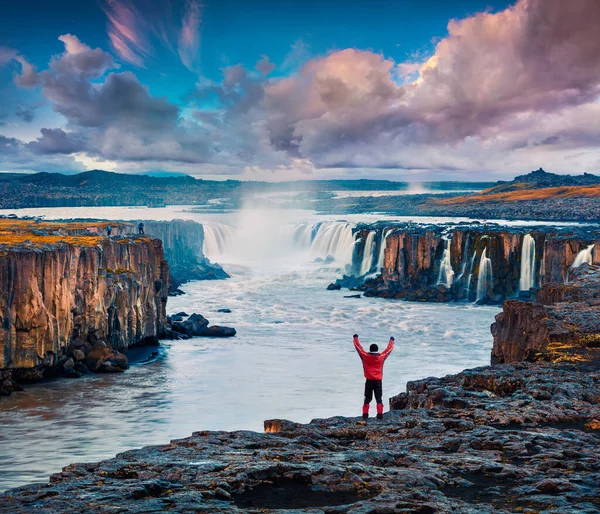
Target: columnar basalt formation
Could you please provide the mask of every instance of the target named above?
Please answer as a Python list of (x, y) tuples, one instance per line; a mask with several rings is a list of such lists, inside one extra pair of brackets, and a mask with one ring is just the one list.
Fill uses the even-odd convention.
[[(369, 269), (369, 274), (361, 288), (370, 296), (379, 296), (417, 301), (449, 301), (462, 299), (484, 303), (500, 303), (508, 298), (520, 296), (523, 270), (523, 247), (526, 236), (532, 239), (534, 251), (525, 254), (533, 261), (527, 265), (531, 275), (531, 288), (536, 289), (547, 283), (565, 283), (578, 254), (591, 246), (590, 259), (593, 263), (600, 263), (600, 232), (592, 228), (563, 229), (504, 227), (492, 224), (439, 225), (381, 224), (365, 225), (356, 228), (357, 243), (353, 260), (353, 275), (358, 276), (359, 270)], [(364, 249), (368, 234), (375, 232), (373, 252)], [(442, 267), (450, 264), (451, 276), (443, 279)], [(489, 271), (484, 275), (482, 265), (486, 260)], [(371, 261), (365, 266), (364, 259), (371, 257)]]
[(59, 367), (70, 372), (79, 361), (94, 371), (109, 359), (111, 364), (127, 365), (120, 354), (132, 345), (156, 342), (166, 327), (166, 305), (169, 283), (169, 267), (165, 260), (161, 241), (150, 237), (122, 236), (109, 238), (88, 232), (83, 236), (79, 225), (14, 222), (3, 220), (0, 224), (0, 341), (2, 348), (0, 355), (0, 370), (9, 371), (13, 377), (28, 379), (41, 378), (46, 371)]
[[(129, 222), (116, 222), (111, 225), (113, 234), (134, 234), (138, 232), (138, 224), (143, 222), (143, 228), (146, 235), (159, 239), (163, 242), (165, 258), (169, 264), (171, 276), (171, 293), (181, 292), (178, 289), (180, 285), (191, 280), (215, 280), (228, 278), (229, 276), (220, 265), (210, 262), (203, 253), (204, 235), (204, 228), (202, 224), (191, 220), (176, 219), (167, 221), (147, 220), (140, 220)], [(106, 231), (104, 224), (92, 230)]]
[(496, 321), (492, 326), (494, 341), (492, 353), (492, 363), (513, 363), (525, 360), (536, 361), (568, 361), (583, 362), (596, 360), (600, 361), (600, 269), (584, 264), (572, 271), (568, 284), (545, 284), (536, 296), (536, 302), (508, 301), (503, 304), (503, 312), (496, 316)]

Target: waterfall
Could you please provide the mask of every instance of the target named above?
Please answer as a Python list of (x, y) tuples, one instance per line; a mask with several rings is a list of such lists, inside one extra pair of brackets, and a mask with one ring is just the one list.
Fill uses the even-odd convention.
[(352, 261), (352, 255), (355, 244), (354, 236), (352, 232), (353, 225), (345, 222), (327, 222), (319, 224), (315, 231), (311, 228), (311, 241), (309, 246), (311, 253), (317, 257), (324, 258), (331, 256), (340, 264), (345, 265), (351, 265)]
[(234, 234), (232, 228), (223, 224), (216, 223), (214, 224), (203, 224), (204, 232), (203, 252), (205, 256), (212, 260), (218, 261), (221, 257), (229, 251), (234, 240)]
[(593, 261), (592, 253), (595, 245), (591, 244), (584, 249), (579, 252), (576, 257), (571, 267), (576, 268), (585, 262), (591, 265)]
[(452, 285), (455, 273), (452, 268), (451, 261), (451, 239), (445, 239), (445, 245), (444, 250), (440, 264), (440, 269), (438, 279), (438, 284), (443, 284), (449, 289)]
[(387, 246), (387, 238), (393, 229), (387, 229), (383, 230), (379, 247), (379, 254), (377, 262), (376, 272), (380, 273), (382, 269), (384, 264), (385, 250)]
[(527, 291), (535, 286), (535, 240), (530, 234), (526, 234), (523, 240), (523, 244), (521, 254), (521, 261), (520, 274), (519, 289), (522, 291)]
[(376, 231), (369, 231), (365, 242), (362, 261), (359, 275), (362, 276), (366, 274), (371, 270), (372, 266), (375, 247), (375, 239)]
[(312, 242), (313, 238), (313, 225), (308, 223), (302, 223), (297, 226), (293, 229), (292, 239), (293, 245), (301, 248), (305, 247), (309, 247)]
[(477, 291), (476, 302), (479, 302), (488, 296), (488, 290), (492, 282), (493, 278), (492, 262), (491, 259), (487, 257), (487, 248), (482, 251), (479, 267), (479, 271), (477, 285)]
[(353, 253), (355, 245), (355, 238), (353, 232), (354, 224), (342, 221), (321, 221), (314, 223), (304, 223), (286, 228), (282, 235), (293, 248), (308, 251), (313, 258), (324, 259), (331, 257), (340, 267), (344, 267), (344, 272), (348, 273), (353, 261)]
[(469, 267), (469, 273), (467, 281), (466, 298), (468, 301), (469, 299), (471, 282), (473, 273), (474, 266), (476, 258), (476, 253), (474, 252), (471, 259)]

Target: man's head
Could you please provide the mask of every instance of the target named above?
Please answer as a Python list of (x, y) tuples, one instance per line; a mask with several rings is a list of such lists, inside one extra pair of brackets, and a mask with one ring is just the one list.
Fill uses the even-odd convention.
[(369, 348), (369, 351), (373, 353), (379, 352), (378, 351), (378, 345), (376, 344), (371, 344)]

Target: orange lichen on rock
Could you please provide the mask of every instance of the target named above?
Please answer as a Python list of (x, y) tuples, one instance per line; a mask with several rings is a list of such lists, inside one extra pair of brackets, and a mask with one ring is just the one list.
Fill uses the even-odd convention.
[(600, 197), (600, 186), (564, 186), (562, 187), (556, 187), (536, 189), (525, 189), (507, 192), (491, 194), (484, 194), (461, 196), (438, 200), (432, 202), (441, 205), (451, 205), (467, 203), (509, 202), (541, 200), (564, 198), (581, 198)]
[(0, 231), (0, 245), (15, 246), (24, 244), (34, 247), (38, 247), (47, 244), (52, 244), (65, 243), (77, 246), (91, 246), (96, 245), (104, 238), (100, 236), (74, 236), (52, 235), (42, 235), (29, 232), (16, 232)]
[[(107, 226), (117, 227), (133, 231), (133, 225), (103, 221), (96, 222), (78, 221), (69, 222), (51, 221), (43, 221), (31, 219), (0, 218), (0, 246), (8, 247), (19, 246), (28, 246), (35, 248), (49, 244), (69, 244), (77, 246), (94, 246), (103, 241)], [(123, 242), (128, 241), (124, 238)]]

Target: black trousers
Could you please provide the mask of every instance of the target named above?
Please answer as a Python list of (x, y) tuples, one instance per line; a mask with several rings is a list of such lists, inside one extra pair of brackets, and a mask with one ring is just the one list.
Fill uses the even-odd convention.
[(376, 402), (379, 404), (383, 403), (382, 400), (382, 380), (373, 380), (367, 379), (365, 383), (364, 404), (368, 404), (372, 401), (373, 393), (375, 396)]

